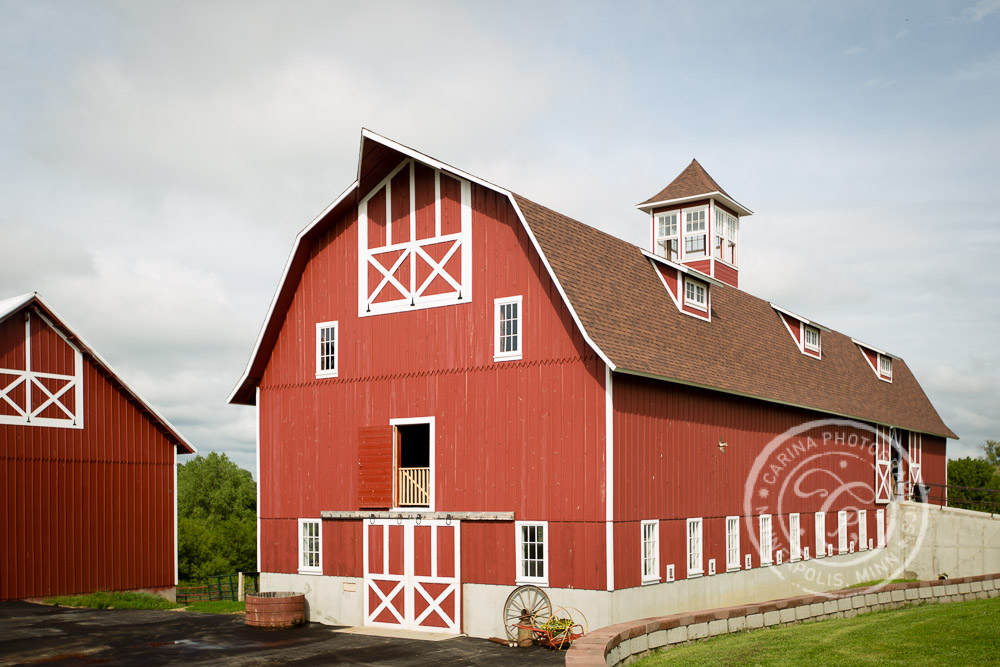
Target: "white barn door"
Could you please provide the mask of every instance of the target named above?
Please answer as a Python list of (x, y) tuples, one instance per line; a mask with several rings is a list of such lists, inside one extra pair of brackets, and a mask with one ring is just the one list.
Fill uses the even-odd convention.
[(457, 633), (461, 632), (460, 521), (425, 520), (417, 525), (414, 520), (376, 519), (364, 521), (364, 610), (365, 626)]
[(891, 437), (888, 427), (877, 426), (875, 433), (876, 437), (875, 448), (875, 502), (880, 504), (890, 502), (892, 498), (891, 473)]

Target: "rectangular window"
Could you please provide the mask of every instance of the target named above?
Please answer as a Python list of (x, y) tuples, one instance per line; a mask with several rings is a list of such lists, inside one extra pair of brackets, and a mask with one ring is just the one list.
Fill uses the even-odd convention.
[(662, 256), (669, 260), (675, 260), (679, 258), (678, 229), (678, 214), (675, 212), (657, 215), (656, 253)]
[(714, 256), (735, 266), (736, 262), (736, 241), (737, 219), (733, 216), (719, 208), (715, 208), (715, 221), (713, 225), (713, 240)]
[(884, 355), (879, 354), (879, 361), (880, 373), (882, 377), (892, 380), (892, 358)]
[(771, 515), (762, 515), (759, 517), (760, 549), (760, 553), (761, 565), (770, 565), (772, 562), (772, 540), (771, 519)]
[(805, 349), (819, 352), (820, 348), (820, 334), (818, 329), (804, 324), (804, 345)]
[(302, 574), (322, 574), (321, 555), (322, 551), (321, 540), (321, 521), (316, 519), (299, 519), (298, 523), (299, 529), (299, 565), (298, 572)]
[(522, 359), (522, 296), (495, 299), (495, 340), (494, 361)]
[(705, 256), (706, 252), (706, 209), (686, 211), (685, 238), (685, 258)]
[(707, 310), (707, 286), (702, 282), (686, 278), (685, 281), (685, 304), (703, 310)]
[(866, 510), (858, 510), (858, 546), (859, 550), (867, 550), (867, 525)]
[(339, 356), (338, 351), (338, 321), (320, 323), (316, 324), (316, 378), (337, 377)]
[(547, 586), (547, 545), (546, 540), (547, 524), (543, 522), (516, 522), (518, 565), (516, 584), (529, 583)]
[(726, 517), (726, 559), (727, 571), (740, 570), (740, 546), (739, 517), (733, 516)]
[(826, 553), (826, 541), (825, 512), (815, 512), (815, 553), (817, 558), (823, 557)]
[(641, 522), (642, 556), (642, 582), (659, 582), (658, 539), (658, 532), (659, 522), (655, 520)]
[(790, 550), (789, 559), (792, 561), (797, 561), (801, 559), (801, 544), (800, 521), (800, 515), (796, 513), (789, 516), (789, 526)]
[(838, 512), (838, 553), (847, 553), (848, 549), (847, 516), (846, 510), (842, 510)]
[(689, 578), (693, 576), (700, 576), (704, 573), (703, 566), (702, 522), (702, 519), (687, 519), (687, 575)]
[(724, 259), (735, 266), (737, 263), (737, 254), (736, 250), (737, 246), (737, 234), (738, 228), (737, 219), (732, 216), (728, 216), (728, 236), (727, 240), (728, 246), (728, 251), (724, 255)]
[(884, 548), (886, 543), (885, 534), (885, 515), (884, 510), (880, 509), (876, 511), (876, 532), (877, 548)]

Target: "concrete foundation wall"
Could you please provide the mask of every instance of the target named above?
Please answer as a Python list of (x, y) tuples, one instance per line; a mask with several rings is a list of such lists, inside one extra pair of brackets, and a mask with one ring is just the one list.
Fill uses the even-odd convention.
[(934, 579), (945, 573), (950, 577), (965, 577), (1000, 571), (1000, 517), (981, 512), (951, 508), (945, 508), (909, 502), (891, 503), (888, 518), (900, 521), (901, 530), (889, 543), (889, 551), (902, 562), (911, 561), (906, 564), (903, 578)]
[(260, 588), (261, 592), (284, 591), (304, 593), (306, 597), (306, 621), (339, 626), (363, 626), (364, 604), (363, 594), (364, 586), (362, 578), (273, 573), (262, 572), (260, 576)]

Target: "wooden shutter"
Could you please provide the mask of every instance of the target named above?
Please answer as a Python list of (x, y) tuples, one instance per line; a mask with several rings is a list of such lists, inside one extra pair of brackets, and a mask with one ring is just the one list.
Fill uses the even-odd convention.
[(394, 428), (390, 426), (378, 426), (376, 427), (360, 427), (358, 437), (359, 444), (358, 479), (358, 509), (387, 509), (392, 507), (393, 495), (393, 466)]

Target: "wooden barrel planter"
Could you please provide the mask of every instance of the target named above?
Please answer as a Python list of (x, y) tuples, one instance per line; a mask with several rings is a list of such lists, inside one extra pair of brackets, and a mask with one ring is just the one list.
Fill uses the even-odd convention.
[(305, 595), (301, 593), (289, 592), (265, 592), (252, 595), (246, 595), (245, 600), (246, 604), (245, 621), (245, 626), (273, 629), (288, 628), (305, 623)]

